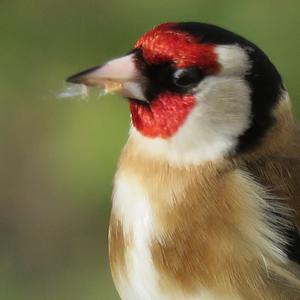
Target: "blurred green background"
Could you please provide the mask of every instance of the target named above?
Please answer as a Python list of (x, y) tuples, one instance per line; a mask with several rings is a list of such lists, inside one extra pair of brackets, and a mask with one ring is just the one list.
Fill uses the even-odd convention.
[(77, 0), (72, 1), (52, 0), (1, 0), (0, 7), (0, 100), (0, 170), (0, 299), (7, 300), (69, 300), (118, 299), (110, 277), (107, 252), (107, 230), (109, 215), (112, 180), (119, 153), (127, 138), (129, 119), (127, 103), (116, 96), (98, 97), (94, 95), (85, 102), (57, 99), (55, 95), (62, 90), (64, 78), (76, 72), (127, 52), (141, 34), (156, 24), (167, 21), (199, 21), (212, 23), (228, 28), (250, 39), (265, 50), (283, 75), (294, 105), (295, 112), (300, 114), (300, 90), (298, 81), (300, 76), (300, 25), (299, 16), (300, 4), (298, 0), (273, 1), (254, 0), (250, 1), (232, 0), (223, 1), (211, 0), (193, 0), (177, 1), (159, 0), (145, 1), (131, 0), (127, 1)]

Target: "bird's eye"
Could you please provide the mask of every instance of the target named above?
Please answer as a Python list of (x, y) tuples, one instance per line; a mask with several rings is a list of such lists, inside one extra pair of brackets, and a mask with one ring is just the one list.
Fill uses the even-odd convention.
[(199, 69), (195, 68), (187, 68), (183, 69), (179, 69), (174, 72), (173, 76), (175, 85), (179, 86), (180, 87), (190, 87), (194, 86), (199, 83), (204, 76), (204, 75)]

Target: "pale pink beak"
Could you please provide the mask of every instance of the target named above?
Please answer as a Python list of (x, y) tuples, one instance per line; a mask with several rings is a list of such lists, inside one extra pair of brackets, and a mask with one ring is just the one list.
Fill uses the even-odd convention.
[(134, 61), (134, 54), (129, 54), (129, 55), (111, 60), (104, 64), (100, 66), (89, 69), (74, 75), (68, 78), (66, 82), (76, 83), (99, 88), (104, 89), (108, 92), (116, 92), (125, 97), (132, 98), (143, 101), (146, 101), (142, 88), (143, 76), (138, 70)]

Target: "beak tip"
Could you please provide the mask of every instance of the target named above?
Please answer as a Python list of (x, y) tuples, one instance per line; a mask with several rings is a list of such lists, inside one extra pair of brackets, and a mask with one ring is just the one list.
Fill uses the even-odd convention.
[(76, 75), (73, 75), (69, 77), (65, 80), (67, 83), (71, 83), (80, 84), (81, 82), (80, 77)]
[(97, 66), (92, 68), (91, 68), (78, 73), (67, 78), (66, 81), (67, 82), (69, 83), (82, 84), (86, 82), (90, 74), (94, 72), (96, 70), (102, 66)]

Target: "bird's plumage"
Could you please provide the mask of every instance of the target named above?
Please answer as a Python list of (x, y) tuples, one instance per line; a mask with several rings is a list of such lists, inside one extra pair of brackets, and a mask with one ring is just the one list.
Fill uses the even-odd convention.
[[(113, 202), (109, 233), (109, 249), (112, 274), (120, 296), (124, 300), (295, 300), (300, 299), (300, 183), (300, 130), (293, 118), (288, 94), (285, 89), (278, 71), (261, 49), (242, 37), (215, 26), (199, 23), (166, 23), (154, 28), (140, 38), (131, 52), (123, 58), (111, 61), (103, 66), (74, 76), (69, 80), (99, 86), (109, 81), (118, 82), (122, 94), (129, 98), (132, 121), (129, 139), (122, 152), (114, 183)], [(122, 67), (119, 71), (117, 62), (121, 62)]]
[[(122, 299), (283, 299), (300, 299), (300, 281), (296, 278), (300, 271), (296, 263), (299, 258), (299, 248), (289, 250), (294, 253), (294, 263), (290, 263), (285, 253), (290, 241), (285, 234), (289, 230), (299, 226), (299, 190), (298, 177), (300, 170), (300, 161), (296, 151), (300, 144), (300, 136), (291, 119), (288, 102), (282, 102), (277, 109), (277, 123), (262, 144), (255, 152), (241, 156), (236, 159), (210, 162), (200, 166), (187, 166), (175, 167), (166, 162), (162, 156), (154, 158), (140, 151), (134, 140), (130, 139), (123, 152), (116, 178), (114, 201), (110, 230), (110, 250), (113, 275)], [(157, 282), (156, 290), (148, 291), (147, 287), (151, 279), (145, 268), (147, 260), (153, 261), (152, 275)], [(142, 267), (135, 276), (127, 278), (135, 268), (135, 263)], [(124, 281), (128, 280), (132, 294), (125, 294)], [(200, 298), (207, 293), (211, 296)], [(140, 222), (130, 223), (140, 218)], [(161, 288), (161, 293), (158, 298), (157, 293)], [(130, 253), (138, 259), (131, 258)], [(141, 286), (134, 286), (140, 282)]]

